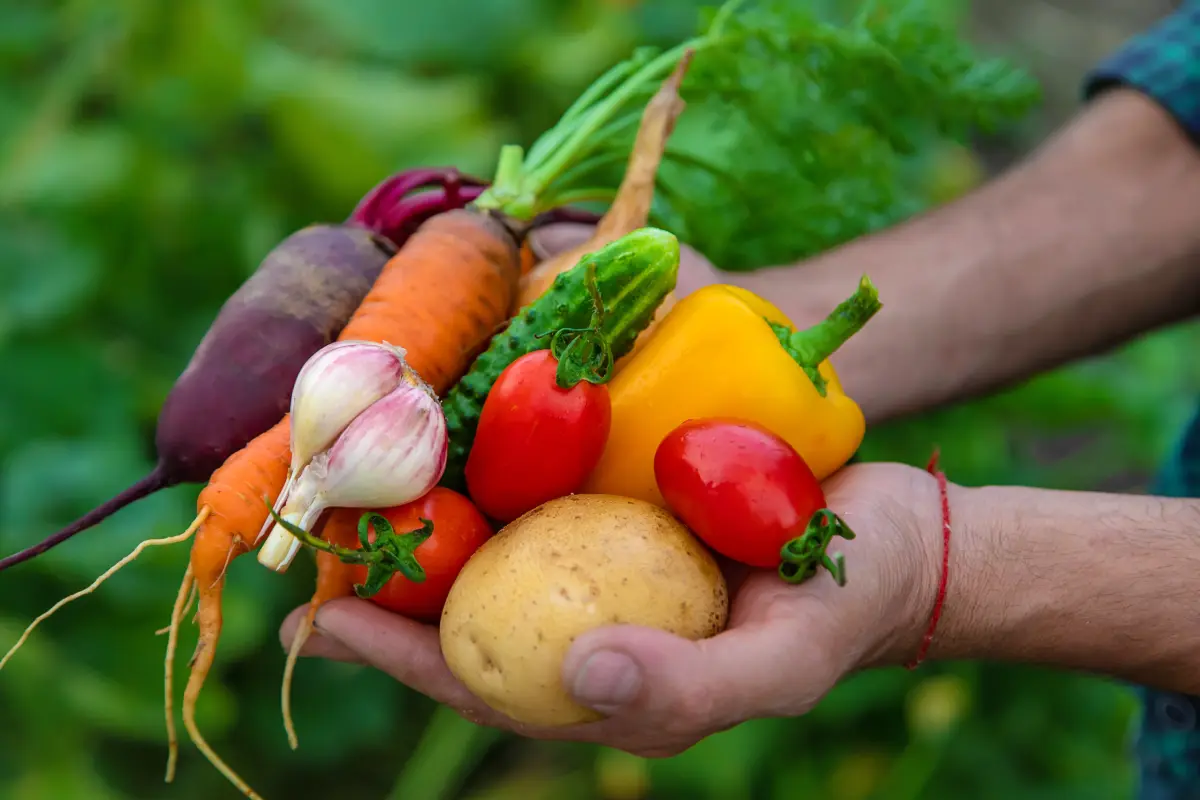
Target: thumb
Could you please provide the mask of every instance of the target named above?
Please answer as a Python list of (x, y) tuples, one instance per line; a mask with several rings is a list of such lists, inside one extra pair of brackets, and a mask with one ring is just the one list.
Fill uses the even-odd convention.
[(789, 610), (789, 616), (748, 623), (701, 641), (692, 641), (657, 629), (625, 625), (599, 628), (578, 637), (563, 662), (563, 683), (576, 701), (610, 717), (620, 717), (650, 729), (715, 731), (754, 717), (795, 715), (806, 712), (833, 685), (838, 676), (831, 654), (833, 643), (814, 625), (808, 624), (802, 605)]

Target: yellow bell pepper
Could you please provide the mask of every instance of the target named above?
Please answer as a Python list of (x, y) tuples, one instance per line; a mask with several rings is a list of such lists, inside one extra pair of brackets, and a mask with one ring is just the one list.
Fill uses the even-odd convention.
[(667, 434), (688, 419), (719, 417), (744, 419), (767, 427), (794, 447), (821, 481), (839, 469), (854, 455), (866, 431), (862, 410), (843, 390), (828, 357), (881, 308), (874, 286), (864, 276), (855, 294), (815, 327), (799, 332), (778, 308), (750, 291), (730, 285), (710, 285), (684, 297), (665, 315), (641, 347), (622, 362), (608, 385), (612, 411), (610, 435), (603, 455), (581, 492), (617, 494), (665, 505), (655, 481), (653, 462), (657, 447)]

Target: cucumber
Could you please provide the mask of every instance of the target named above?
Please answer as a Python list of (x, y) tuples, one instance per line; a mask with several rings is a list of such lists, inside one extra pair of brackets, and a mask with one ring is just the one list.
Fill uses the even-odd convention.
[(550, 346), (552, 332), (564, 327), (583, 328), (591, 323), (593, 304), (586, 282), (589, 261), (594, 265), (595, 282), (604, 303), (605, 313), (602, 329), (611, 346), (614, 360), (630, 352), (639, 334), (648, 327), (662, 301), (675, 288), (680, 256), (678, 240), (672, 233), (645, 226), (583, 257), (577, 265), (557, 276), (550, 289), (518, 312), (505, 330), (497, 334), (467, 372), (442, 400), (449, 438), (447, 465), (440, 485), (465, 492), (464, 470), (484, 401), (501, 372), (521, 356)]

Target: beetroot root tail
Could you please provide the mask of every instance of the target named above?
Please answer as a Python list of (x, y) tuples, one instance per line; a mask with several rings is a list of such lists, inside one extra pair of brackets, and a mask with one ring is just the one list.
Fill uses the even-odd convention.
[(36, 557), (71, 538), (77, 534), (96, 525), (123, 508), (151, 494), (174, 484), (168, 475), (164, 465), (160, 462), (153, 471), (117, 495), (78, 519), (65, 528), (34, 545), (0, 560), (0, 571)]

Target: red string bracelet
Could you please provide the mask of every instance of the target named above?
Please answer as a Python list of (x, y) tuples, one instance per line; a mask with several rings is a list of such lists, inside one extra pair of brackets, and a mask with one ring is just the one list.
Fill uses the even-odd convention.
[(904, 666), (911, 671), (919, 666), (925, 659), (941, 616), (947, 589), (949, 564), (951, 529), (951, 520), (948, 497), (947, 480), (945, 474), (938, 468), (939, 452), (936, 448), (925, 469), (935, 476), (938, 482), (941, 502), (943, 545), (942, 566), (938, 589), (929, 625), (924, 635), (918, 652), (915, 658)]

